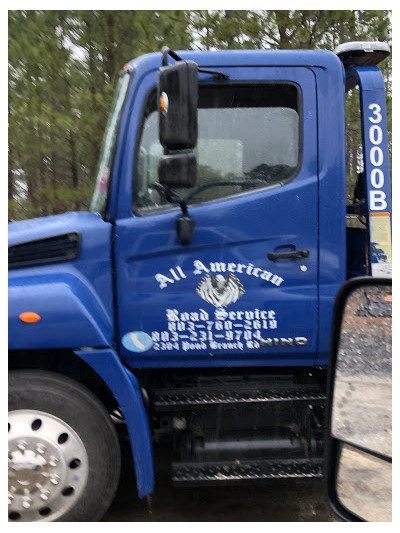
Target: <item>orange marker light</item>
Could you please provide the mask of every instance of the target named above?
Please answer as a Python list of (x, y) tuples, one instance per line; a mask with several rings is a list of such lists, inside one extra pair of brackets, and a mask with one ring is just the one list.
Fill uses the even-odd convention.
[(166, 93), (164, 91), (160, 96), (160, 109), (161, 111), (165, 116), (168, 112), (168, 97)]
[(41, 320), (41, 316), (38, 314), (34, 312), (24, 312), (19, 315), (20, 320), (26, 323), (35, 323), (40, 321)]
[(392, 294), (388, 295), (384, 297), (384, 301), (390, 301), (391, 303), (392, 299)]

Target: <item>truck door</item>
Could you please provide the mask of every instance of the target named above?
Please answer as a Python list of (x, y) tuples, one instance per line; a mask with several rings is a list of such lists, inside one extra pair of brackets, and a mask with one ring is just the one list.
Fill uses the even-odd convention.
[(199, 99), (199, 137), (196, 149), (198, 176), (194, 189), (176, 191), (189, 204), (189, 213), (196, 223), (191, 245), (183, 246), (178, 241), (175, 224), (180, 212), (178, 207), (167, 202), (158, 182), (158, 159), (162, 152), (158, 139), (158, 118), (156, 108), (156, 71), (145, 76), (138, 87), (132, 114), (132, 128), (136, 128), (136, 151), (133, 175), (134, 189), (131, 215), (116, 221), (115, 251), (120, 353), (123, 359), (133, 367), (163, 367), (285, 365), (313, 365), (317, 345), (318, 295), (318, 202), (316, 96), (314, 73), (305, 67), (244, 67), (223, 69), (231, 75), (229, 81), (214, 81), (205, 74), (200, 78)]

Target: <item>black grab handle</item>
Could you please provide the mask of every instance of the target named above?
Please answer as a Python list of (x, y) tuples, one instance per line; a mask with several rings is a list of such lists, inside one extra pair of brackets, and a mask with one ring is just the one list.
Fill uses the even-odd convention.
[(309, 251), (309, 250), (304, 249), (302, 250), (296, 250), (285, 252), (269, 252), (267, 256), (270, 260), (282, 259), (295, 258), (304, 258), (309, 257), (310, 252)]

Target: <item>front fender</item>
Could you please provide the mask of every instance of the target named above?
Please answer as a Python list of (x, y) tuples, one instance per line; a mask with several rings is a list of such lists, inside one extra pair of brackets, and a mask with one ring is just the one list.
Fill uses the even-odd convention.
[[(112, 342), (113, 328), (112, 318), (101, 301), (93, 286), (84, 275), (70, 265), (63, 265), (62, 271), (57, 271), (55, 265), (30, 271), (25, 273), (12, 271), (9, 278), (9, 350), (15, 350), (19, 349), (85, 347), (87, 346), (98, 347), (110, 346)], [(40, 314), (41, 320), (35, 323), (24, 323), (19, 318), (20, 314), (28, 311)]]
[(127, 425), (133, 455), (138, 493), (141, 498), (152, 493), (154, 488), (154, 476), (151, 435), (149, 426), (148, 417), (143, 402), (138, 382), (135, 376), (126, 368), (122, 364), (115, 351), (111, 349), (101, 350), (80, 350), (74, 352), (94, 369), (107, 385), (117, 400)]

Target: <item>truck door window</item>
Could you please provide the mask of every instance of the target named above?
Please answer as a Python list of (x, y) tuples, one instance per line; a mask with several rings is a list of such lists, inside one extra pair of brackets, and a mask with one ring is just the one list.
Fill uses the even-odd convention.
[[(294, 83), (270, 83), (266, 84), (228, 85), (224, 86), (202, 85), (199, 92), (198, 129), (198, 142), (195, 150), (197, 162), (197, 184), (193, 189), (178, 191), (191, 205), (223, 198), (257, 189), (280, 185), (294, 178), (298, 170), (300, 159), (300, 133), (299, 104), (300, 92)], [(158, 161), (164, 150), (158, 141), (158, 116), (156, 108), (156, 94), (153, 90), (147, 101), (137, 155), (134, 189), (134, 208), (137, 215), (170, 205), (166, 201), (158, 184)]]

